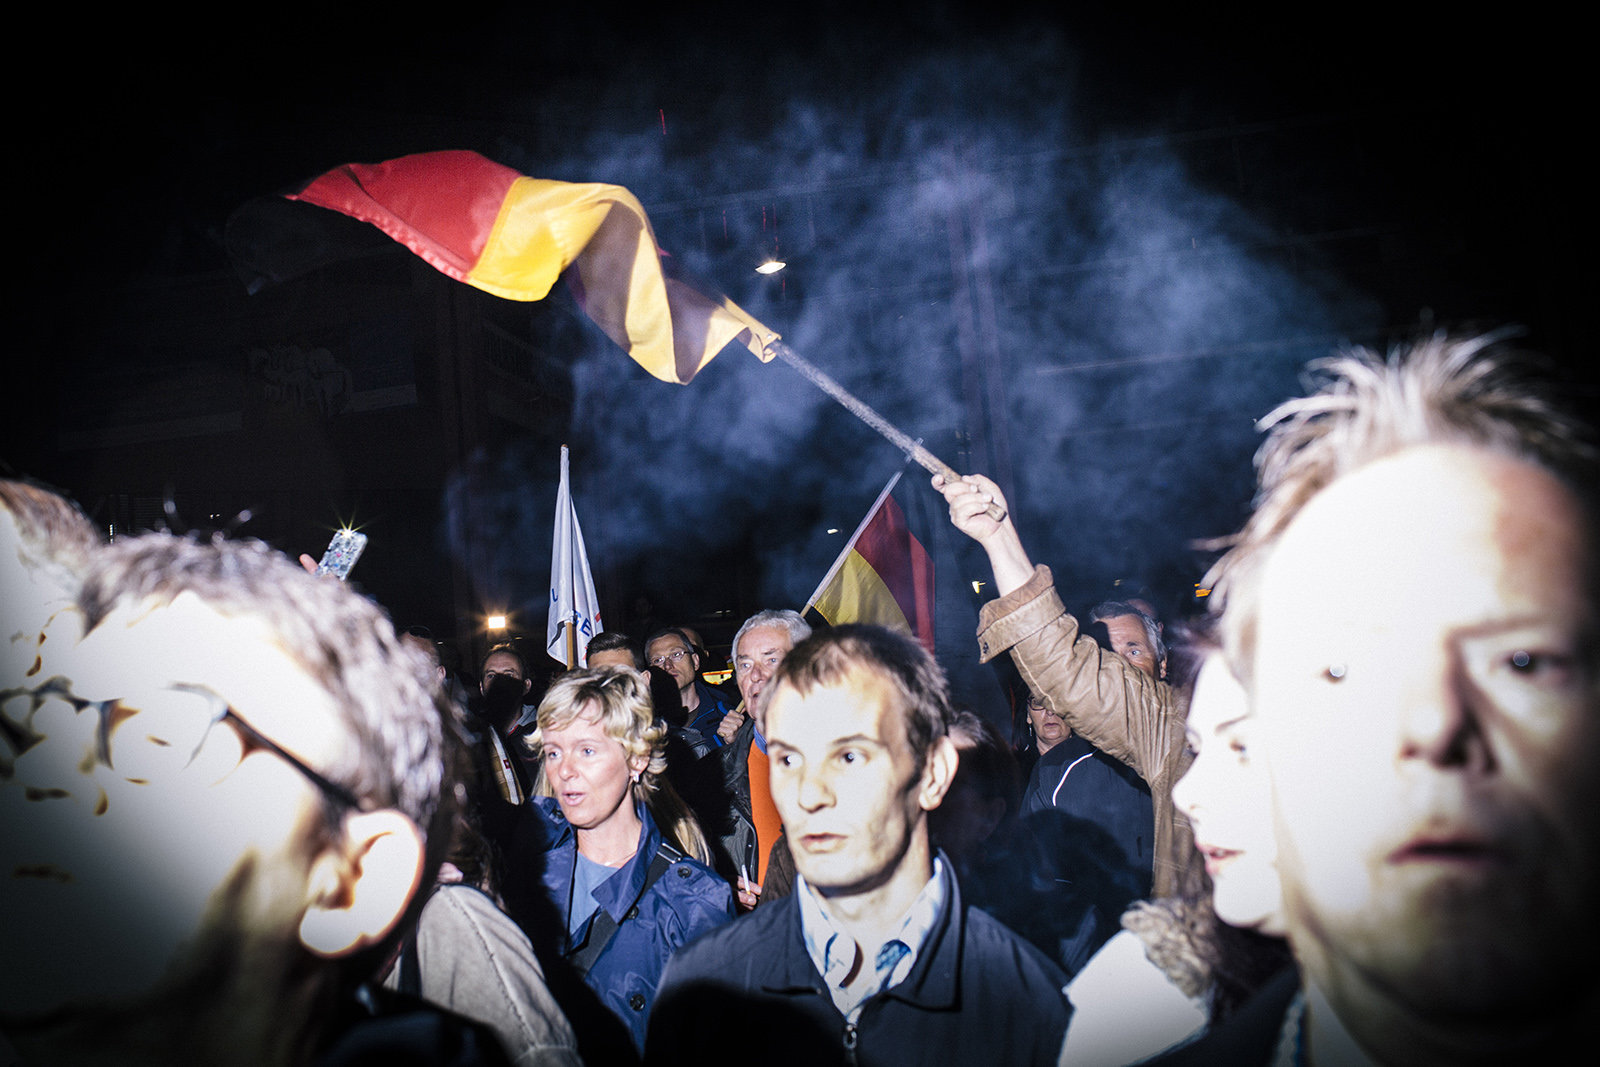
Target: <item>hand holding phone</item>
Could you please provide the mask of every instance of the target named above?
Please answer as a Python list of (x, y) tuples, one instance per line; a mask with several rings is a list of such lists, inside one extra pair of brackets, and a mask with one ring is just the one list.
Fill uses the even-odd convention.
[(345, 580), (366, 546), (368, 538), (366, 534), (347, 529), (341, 529), (335, 533), (314, 573), (319, 576), (331, 575), (342, 581)]

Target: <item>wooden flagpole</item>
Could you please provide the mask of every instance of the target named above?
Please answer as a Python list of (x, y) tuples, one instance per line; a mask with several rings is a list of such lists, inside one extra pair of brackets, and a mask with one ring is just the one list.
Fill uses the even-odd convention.
[[(931, 473), (943, 476), (946, 482), (959, 481), (961, 475), (917, 442), (894, 426), (868, 405), (845, 389), (835, 380), (800, 356), (781, 340), (775, 340), (765, 347), (766, 352), (788, 364), (901, 450), (905, 455)], [(1004, 521), (1007, 512), (997, 504), (991, 503), (987, 509), (988, 515), (997, 522)]]

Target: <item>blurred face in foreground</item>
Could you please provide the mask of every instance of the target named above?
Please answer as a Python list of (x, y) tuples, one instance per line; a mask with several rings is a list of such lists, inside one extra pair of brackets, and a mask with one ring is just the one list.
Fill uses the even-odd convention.
[(1264, 767), (1252, 755), (1249, 743), (1250, 723), (1246, 694), (1219, 654), (1208, 657), (1196, 680), (1187, 719), (1187, 738), (1195, 760), (1173, 790), (1173, 803), (1187, 816), (1213, 884), (1214, 906), (1218, 916), (1232, 925), (1282, 935), (1281, 887), (1276, 868), (1277, 849), (1272, 825), (1270, 785)]
[(1593, 963), (1600, 808), (1600, 709), (1597, 705), (1590, 541), (1576, 498), (1546, 472), (1527, 463), (1471, 447), (1414, 447), (1346, 474), (1312, 498), (1283, 534), (1260, 576), (1253, 703), (1273, 784), (1287, 925), (1303, 970), (1332, 998), (1351, 988), (1383, 989), (1413, 1013), (1480, 1018), (1548, 1010)]
[(118, 608), (103, 620), (61, 666), (72, 677), (71, 692), (7, 702), (6, 717), (26, 726), (26, 739), (0, 789), (0, 1024), (65, 1007), (147, 1003), (157, 997), (192, 997), (209, 982), (203, 965), (228, 958), (238, 967), (269, 971), (259, 952), (276, 953), (279, 964), (300, 948), (295, 934), (309, 903), (316, 899), (317, 824), (325, 818), (319, 788), (292, 760), (312, 769), (330, 767), (352, 741), (329, 694), (289, 656), (265, 625), (251, 618), (223, 615), (187, 592), (167, 606)]

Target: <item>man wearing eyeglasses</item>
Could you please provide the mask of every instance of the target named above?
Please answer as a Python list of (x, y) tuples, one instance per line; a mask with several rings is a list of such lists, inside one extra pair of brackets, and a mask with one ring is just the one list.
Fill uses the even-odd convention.
[(681, 629), (673, 627), (657, 631), (646, 643), (646, 662), (667, 671), (678, 684), (688, 728), (696, 731), (715, 748), (724, 742), (717, 737), (717, 728), (730, 709), (720, 693), (699, 677), (700, 658), (688, 636)]
[[(338, 582), (314, 577), (264, 546), (149, 534), (108, 545), (90, 562), (79, 598), (87, 633), (74, 649), (53, 659), (50, 680), (0, 679), (5, 695), (0, 798), (0, 1028), (25, 1063), (340, 1063), (352, 1039), (376, 1040), (378, 995), (364, 984), (391, 955), (449, 840), (450, 805), (441, 803), (445, 730), (459, 730), (423, 656), (402, 642), (380, 609)], [(455, 1043), (485, 1040), (470, 1028), (431, 1034)]]

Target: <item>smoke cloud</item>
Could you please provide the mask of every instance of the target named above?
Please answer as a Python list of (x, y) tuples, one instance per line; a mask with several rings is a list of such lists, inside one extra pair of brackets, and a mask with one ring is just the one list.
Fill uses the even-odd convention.
[[(956, 467), (992, 474), (1010, 491), (1029, 547), (1090, 598), (1121, 576), (1162, 583), (1165, 602), (1179, 602), (1200, 570), (1185, 545), (1232, 529), (1248, 493), (1253, 419), (1293, 389), (1301, 364), (1379, 323), (1378, 309), (1193, 165), (1238, 149), (1226, 136), (1196, 146), (1095, 126), (1097, 85), (1084, 83), (1074, 43), (1046, 25), (1027, 25), (979, 39), (860, 56), (858, 68), (837, 57), (814, 67), (783, 57), (701, 92), (625, 79), (530, 95), (526, 104), (541, 129), (565, 115), (571, 139), (557, 147), (501, 138), (492, 153), (528, 174), (626, 185), (644, 201), (672, 269), (725, 292), (783, 335), (792, 347)], [(829, 526), (849, 533), (900, 460), (899, 453), (790, 369), (730, 348), (685, 388), (651, 381), (591, 329), (572, 372), (574, 485), (592, 559), (639, 574), (688, 609), (698, 587), (724, 584), (728, 557), (750, 559), (748, 593), (764, 604), (800, 606), (843, 542), (820, 534)], [(720, 76), (715, 55), (680, 56), (681, 69), (703, 62), (707, 86)], [(775, 276), (752, 271), (765, 252), (790, 263)]]

